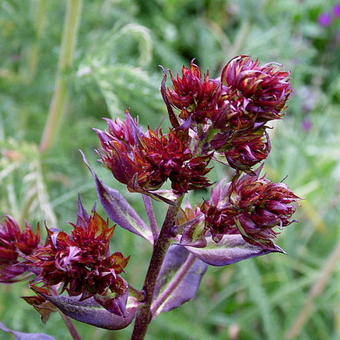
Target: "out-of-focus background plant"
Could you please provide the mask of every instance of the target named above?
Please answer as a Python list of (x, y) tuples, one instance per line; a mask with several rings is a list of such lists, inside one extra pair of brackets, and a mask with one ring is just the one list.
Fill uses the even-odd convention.
[[(285, 119), (277, 123), (272, 131), (274, 149), (264, 169), (272, 181), (284, 180), (304, 200), (299, 211), (299, 222), (280, 237), (279, 244), (288, 252), (287, 256), (273, 255), (240, 263), (228, 268), (209, 268), (210, 274), (204, 278), (198, 299), (176, 311), (162, 314), (150, 329), (148, 339), (337, 339), (339, 335), (339, 272), (336, 266), (340, 258), (338, 242), (340, 218), (340, 9), (337, 1), (269, 0), (147, 0), (62, 1), (40, 0), (2, 0), (0, 4), (0, 52), (0, 213), (11, 213), (18, 221), (46, 221), (49, 226), (68, 228), (67, 223), (73, 219), (77, 192), (81, 193), (85, 201), (92, 202), (97, 198), (92, 179), (82, 162), (78, 149), (86, 151), (93, 165), (97, 161), (93, 149), (99, 144), (91, 127), (106, 128), (102, 117), (118, 118), (128, 108), (145, 125), (158, 126), (167, 112), (158, 90), (162, 75), (159, 65), (178, 70), (193, 59), (204, 69), (209, 68), (211, 76), (215, 76), (226, 61), (238, 54), (248, 54), (262, 62), (278, 61), (291, 70), (294, 90)], [(0, 319), (9, 327), (19, 331), (48, 333), (59, 339), (67, 339), (68, 335), (57, 314), (44, 326), (24, 301), (18, 301), (17, 296), (30, 295), (25, 284), (0, 287)], [(144, 242), (121, 230), (114, 239), (116, 249), (132, 256), (129, 265), (129, 278), (141, 284), (147, 267), (140, 266), (144, 257), (146, 265), (151, 254)], [(114, 333), (76, 323), (84, 339), (125, 339), (131, 333), (129, 329)], [(105, 182), (125, 192), (124, 186), (112, 180), (111, 175), (98, 164), (96, 168)], [(140, 213), (145, 215), (138, 195), (129, 193), (127, 197)], [(46, 132), (46, 122), (52, 111), (57, 111), (54, 121), (50, 122), (50, 132)], [(226, 176), (218, 166), (213, 171), (216, 180)], [(202, 190), (191, 199), (199, 201), (208, 194)], [(64, 25), (69, 29), (65, 33), (66, 47), (61, 45)], [(70, 28), (77, 26), (77, 19), (79, 23), (78, 37)], [(46, 146), (46, 134), (55, 138)], [(159, 204), (158, 218), (165, 216)], [(0, 339), (8, 339), (8, 334), (0, 333)], [(64, 22), (67, 8), (68, 20)]]

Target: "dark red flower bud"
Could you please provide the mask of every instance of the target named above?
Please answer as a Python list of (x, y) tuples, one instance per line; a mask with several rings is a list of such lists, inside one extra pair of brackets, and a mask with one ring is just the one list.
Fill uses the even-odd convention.
[(197, 189), (206, 187), (210, 185), (209, 180), (204, 176), (211, 170), (207, 167), (212, 155), (197, 157), (193, 157), (189, 145), (188, 135), (180, 131), (171, 130), (168, 135), (163, 135), (161, 130), (153, 131), (149, 129), (149, 135), (142, 138), (141, 140), (143, 147), (141, 150), (142, 155), (142, 159), (148, 161), (150, 165), (149, 169), (140, 175), (138, 179), (143, 179), (143, 181), (152, 181), (156, 183), (155, 188), (159, 188), (168, 178), (171, 182), (174, 193), (182, 194), (192, 189)]
[(281, 71), (279, 65), (272, 63), (260, 66), (258, 61), (252, 60), (249, 56), (241, 55), (231, 60), (224, 68), (222, 72), (221, 79), (223, 84), (230, 87), (229, 97), (241, 98), (246, 97), (249, 101), (247, 104), (246, 109), (248, 112), (256, 114), (256, 121), (261, 122), (281, 118), (280, 112), (282, 111), (289, 96), (292, 91), (289, 78), (289, 72)]
[(96, 295), (104, 295), (114, 293), (118, 295), (124, 294), (121, 290), (123, 279), (118, 275), (124, 271), (124, 269), (129, 259), (125, 257), (119, 252), (110, 255), (109, 248), (110, 240), (114, 231), (114, 227), (110, 228), (107, 221), (95, 212), (90, 217), (80, 213), (78, 219), (81, 225), (73, 224), (74, 228), (71, 235), (66, 234), (65, 232), (48, 230), (48, 240), (45, 246), (37, 250), (29, 259), (32, 265), (42, 270), (37, 279), (45, 284), (47, 287), (62, 283), (64, 289), (72, 296), (81, 295), (83, 299)]
[[(161, 130), (153, 130), (149, 129), (147, 133), (143, 133), (134, 125), (130, 123), (130, 128), (135, 131), (130, 134), (126, 133), (122, 134), (112, 133), (114, 124), (117, 124), (108, 120), (109, 124), (109, 132), (104, 132), (97, 129), (97, 133), (101, 141), (103, 149), (98, 152), (101, 156), (101, 160), (112, 172), (115, 178), (121, 182), (128, 185), (129, 191), (150, 191), (159, 189), (166, 180), (170, 179), (174, 193), (183, 193), (192, 189), (203, 188), (211, 185), (205, 176), (210, 170), (207, 166), (211, 158), (211, 154), (200, 157), (193, 157), (192, 153), (189, 146), (189, 138), (187, 132), (179, 130), (170, 130), (169, 134), (164, 135)], [(135, 139), (130, 136), (137, 136)], [(127, 128), (127, 123), (123, 126)]]
[[(255, 130), (250, 130), (240, 131), (231, 136), (229, 139), (225, 139), (227, 143), (218, 149), (219, 152), (223, 152), (230, 166), (236, 169), (248, 172), (255, 165), (267, 158), (271, 149), (270, 139), (264, 128), (262, 128)], [(221, 136), (217, 136), (217, 141), (221, 140)], [(220, 135), (224, 135), (222, 132)]]
[(184, 120), (191, 119), (191, 121), (198, 123), (206, 123), (207, 118), (211, 118), (216, 116), (223, 106), (224, 102), (222, 96), (222, 90), (220, 81), (215, 79), (210, 79), (209, 73), (202, 75), (200, 68), (192, 62), (189, 69), (183, 65), (181, 78), (178, 74), (176, 78), (171, 75), (173, 85), (173, 89), (166, 89), (165, 94), (167, 100), (171, 105), (181, 110), (179, 117)]
[(21, 230), (20, 226), (11, 216), (7, 216), (4, 222), (0, 224), (0, 282), (9, 283), (24, 279), (24, 277), (18, 277), (29, 269), (25, 264), (25, 257), (32, 254), (39, 246), (40, 240), (40, 234), (39, 225), (37, 233), (33, 232), (30, 225), (26, 224), (25, 230)]
[(203, 204), (202, 210), (205, 214), (206, 223), (215, 239), (224, 234), (235, 233), (235, 226), (247, 242), (269, 249), (273, 249), (276, 247), (272, 241), (278, 232), (273, 229), (275, 227), (284, 227), (292, 223), (291, 217), (295, 211), (295, 204), (299, 199), (284, 183), (274, 183), (263, 177), (259, 178), (259, 170), (256, 175), (244, 175), (239, 179), (226, 185), (220, 184), (213, 192), (212, 200)]
[(221, 206), (216, 206), (208, 202), (204, 202), (201, 207), (201, 211), (205, 214), (205, 225), (209, 228), (213, 238), (214, 242), (219, 242), (225, 234), (235, 234), (239, 233), (237, 228), (235, 226), (235, 222), (234, 218), (237, 216), (237, 212), (234, 206), (230, 204), (224, 204)]

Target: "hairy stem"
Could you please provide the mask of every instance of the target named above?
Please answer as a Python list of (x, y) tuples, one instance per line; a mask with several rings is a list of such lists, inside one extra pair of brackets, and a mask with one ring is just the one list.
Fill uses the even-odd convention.
[(161, 305), (162, 305), (178, 286), (181, 282), (190, 269), (194, 263), (196, 258), (193, 254), (189, 254), (186, 260), (177, 272), (176, 274), (170, 282), (169, 284), (160, 295), (154, 302), (151, 307), (151, 311), (154, 317), (157, 315), (157, 311)]
[(153, 252), (147, 273), (145, 279), (143, 288), (145, 293), (145, 303), (138, 313), (135, 324), (132, 336), (132, 340), (143, 340), (148, 327), (152, 319), (151, 306), (153, 300), (154, 290), (159, 273), (167, 251), (171, 242), (171, 231), (175, 221), (183, 196), (177, 200), (176, 205), (169, 206), (161, 231), (159, 236), (154, 246)]
[(146, 195), (142, 195), (146, 211), (150, 223), (150, 227), (153, 235), (154, 242), (158, 237), (159, 231), (157, 222), (154, 210), (152, 203), (152, 199), (148, 196)]
[(62, 119), (65, 113), (68, 99), (68, 83), (66, 73), (71, 69), (74, 57), (77, 36), (80, 20), (82, 4), (82, 0), (68, 0), (64, 25), (57, 75), (56, 83), (54, 93), (50, 105), (47, 122), (46, 123), (40, 145), (40, 150), (43, 152), (50, 148), (53, 144), (56, 138), (60, 125)]

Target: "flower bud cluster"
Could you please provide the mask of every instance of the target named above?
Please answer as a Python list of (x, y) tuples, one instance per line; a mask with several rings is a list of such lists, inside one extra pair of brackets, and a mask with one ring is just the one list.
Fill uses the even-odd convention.
[[(45, 245), (40, 244), (40, 230), (34, 233), (29, 224), (23, 232), (13, 218), (8, 216), (0, 226), (0, 282), (11, 283), (28, 278), (34, 274), (35, 278), (32, 282), (37, 290), (42, 289), (34, 285), (41, 283), (48, 290), (54, 286), (61, 288), (61, 292), (66, 290), (71, 297), (80, 295), (82, 300), (93, 296), (97, 302), (114, 314), (123, 314), (128, 294), (128, 283), (119, 275), (124, 271), (129, 259), (124, 257), (119, 251), (110, 255), (109, 246), (115, 227), (109, 227), (108, 223), (95, 210), (90, 217), (80, 202), (77, 222), (73, 226), (71, 236), (63, 231), (47, 229), (48, 236)], [(117, 311), (117, 300), (119, 307)]]
[(171, 106), (180, 110), (178, 117), (183, 120), (183, 126), (196, 132), (196, 138), (205, 143), (204, 150), (211, 150), (224, 157), (231, 167), (244, 171), (251, 171), (252, 167), (267, 158), (270, 151), (270, 142), (266, 130), (266, 123), (271, 120), (281, 118), (285, 104), (291, 92), (288, 72), (281, 71), (277, 64), (268, 64), (260, 66), (258, 61), (254, 61), (250, 57), (242, 55), (233, 59), (223, 68), (220, 78), (210, 79), (208, 74), (203, 77), (198, 66), (192, 63), (190, 69), (184, 67), (182, 71), (182, 77), (172, 77), (173, 88), (163, 89), (163, 94)]
[(240, 233), (245, 240), (250, 243), (268, 249), (274, 249), (276, 247), (272, 241), (276, 235), (275, 227), (284, 227), (294, 222), (291, 218), (296, 209), (294, 204), (300, 199), (283, 183), (274, 183), (264, 177), (259, 177), (259, 173), (252, 175), (246, 174), (238, 179), (226, 184), (221, 182), (214, 191), (211, 200), (202, 204), (201, 209), (205, 215), (205, 219), (206, 227), (216, 241), (220, 240), (224, 234), (231, 234)]
[[(170, 118), (173, 125), (175, 114), (180, 129), (189, 130), (191, 136), (198, 141), (200, 153), (213, 153), (212, 158), (225, 163), (236, 170), (236, 175), (229, 184), (221, 184), (216, 187), (210, 200), (195, 208), (191, 212), (187, 209), (184, 220), (178, 222), (185, 226), (181, 242), (187, 244), (203, 244), (203, 238), (210, 234), (217, 243), (225, 234), (240, 234), (248, 242), (267, 249), (276, 249), (273, 240), (276, 234), (275, 227), (284, 227), (291, 223), (290, 219), (295, 210), (294, 204), (299, 198), (283, 183), (273, 183), (259, 175), (262, 166), (256, 170), (252, 169), (268, 157), (271, 147), (270, 139), (267, 131), (269, 121), (281, 118), (288, 98), (291, 93), (290, 77), (289, 73), (281, 70), (279, 65), (273, 63), (262, 65), (248, 56), (242, 55), (232, 59), (223, 69), (219, 78), (211, 79), (208, 73), (203, 76), (199, 67), (192, 62), (190, 68), (183, 67), (181, 76), (174, 77), (171, 73), (172, 88), (162, 87), (162, 93), (168, 108)], [(196, 215), (190, 220), (190, 215)], [(245, 173), (242, 177), (241, 172)]]
[(23, 274), (27, 271), (27, 265), (25, 262), (25, 258), (30, 255), (40, 247), (40, 235), (39, 230), (34, 234), (30, 225), (26, 223), (25, 230), (21, 230), (20, 226), (11, 216), (7, 216), (3, 223), (0, 223), (0, 282), (7, 283), (14, 282), (21, 279)]
[(108, 119), (108, 131), (96, 130), (100, 140), (102, 147), (98, 152), (101, 157), (101, 161), (109, 168), (116, 179), (127, 185), (129, 190), (139, 192), (158, 190), (167, 180), (171, 181), (173, 191), (177, 194), (182, 194), (192, 189), (197, 189), (206, 187), (210, 185), (209, 181), (205, 176), (211, 169), (207, 167), (211, 158), (211, 154), (206, 154), (202, 156), (194, 156), (193, 152), (190, 147), (190, 137), (186, 131), (171, 129), (168, 134), (163, 134), (162, 129), (155, 130), (149, 129), (145, 132), (138, 126), (137, 121), (133, 119), (128, 112), (126, 120), (123, 122), (119, 120), (113, 121)]
[(84, 215), (78, 219), (77, 223), (73, 225), (73, 230), (70, 236), (62, 231), (58, 231), (48, 230), (48, 240), (44, 247), (40, 248), (29, 257), (32, 266), (36, 267), (40, 272), (36, 281), (41, 281), (46, 287), (62, 284), (62, 291), (65, 290), (72, 296), (76, 296), (81, 295), (81, 299), (85, 299), (92, 296), (103, 295), (114, 293), (118, 295), (124, 294), (127, 290), (127, 284), (123, 278), (119, 275), (123, 272), (128, 260), (120, 252), (116, 252), (110, 255), (109, 248), (110, 241), (114, 231), (114, 227), (109, 227), (108, 222), (103, 219), (98, 213), (94, 212), (91, 216)]

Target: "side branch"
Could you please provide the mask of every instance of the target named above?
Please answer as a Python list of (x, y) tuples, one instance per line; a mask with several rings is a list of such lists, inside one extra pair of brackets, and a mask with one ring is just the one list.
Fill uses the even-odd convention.
[(157, 311), (167, 299), (174, 291), (182, 281), (185, 276), (188, 272), (194, 263), (196, 259), (194, 255), (190, 253), (185, 261), (171, 281), (161, 294), (154, 302), (151, 307), (151, 311), (154, 318), (158, 313), (157, 312)]

